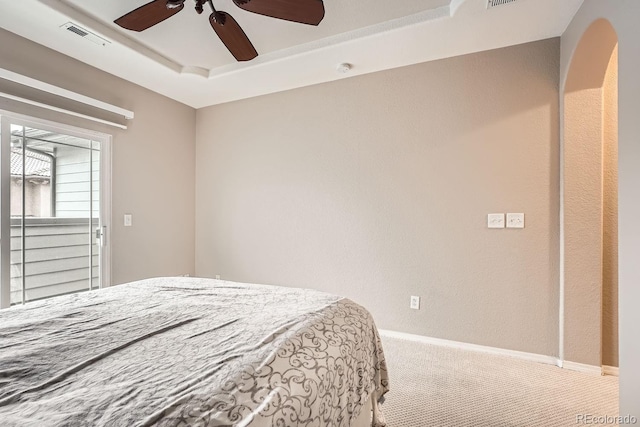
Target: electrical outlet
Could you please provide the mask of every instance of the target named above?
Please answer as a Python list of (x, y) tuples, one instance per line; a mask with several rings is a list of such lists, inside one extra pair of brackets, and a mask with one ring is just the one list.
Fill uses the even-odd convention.
[(221, 276), (217, 274), (215, 275), (215, 279), (220, 280), (221, 278)]
[(420, 306), (420, 297), (418, 296), (411, 296), (410, 301), (410, 308), (412, 309), (419, 310)]
[(525, 225), (524, 220), (525, 222), (524, 213), (507, 213), (507, 228), (524, 228)]

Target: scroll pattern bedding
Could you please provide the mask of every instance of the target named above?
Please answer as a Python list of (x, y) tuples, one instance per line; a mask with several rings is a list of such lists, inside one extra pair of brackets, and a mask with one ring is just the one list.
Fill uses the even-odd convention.
[(348, 426), (355, 419), (371, 394), (377, 402), (388, 389), (388, 378), (381, 342), (370, 314), (362, 307), (347, 299), (315, 291), (190, 278), (160, 278), (141, 281), (97, 291), (55, 298), (0, 312), (0, 423), (4, 426), (303, 426), (307, 427)]

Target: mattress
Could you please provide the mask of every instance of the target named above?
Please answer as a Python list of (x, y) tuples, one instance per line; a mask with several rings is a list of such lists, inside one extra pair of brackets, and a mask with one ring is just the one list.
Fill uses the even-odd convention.
[(371, 315), (361, 306), (345, 298), (310, 290), (238, 283), (198, 278), (155, 278), (95, 291), (58, 297), (0, 311), (0, 425), (5, 426), (210, 426), (350, 426), (361, 414), (369, 399), (373, 402), (373, 425), (385, 425), (376, 404), (388, 390), (388, 376), (381, 341)]

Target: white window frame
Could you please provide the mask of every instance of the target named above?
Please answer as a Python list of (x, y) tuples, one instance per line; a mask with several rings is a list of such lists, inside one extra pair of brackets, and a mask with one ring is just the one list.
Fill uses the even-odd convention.
[[(16, 113), (0, 109), (1, 142), (0, 147), (0, 181), (2, 197), (0, 199), (0, 218), (10, 218), (10, 143), (5, 143), (6, 138), (10, 138), (10, 125), (13, 124), (91, 140), (100, 143), (100, 225), (105, 230), (103, 245), (101, 249), (100, 274), (102, 288), (111, 286), (111, 261), (112, 257), (111, 248), (112, 190), (111, 186), (112, 168), (112, 135)], [(1, 254), (0, 265), (7, 265), (10, 260), (10, 221), (0, 221), (0, 244)], [(10, 269), (3, 267), (0, 271), (0, 309), (10, 307)]]

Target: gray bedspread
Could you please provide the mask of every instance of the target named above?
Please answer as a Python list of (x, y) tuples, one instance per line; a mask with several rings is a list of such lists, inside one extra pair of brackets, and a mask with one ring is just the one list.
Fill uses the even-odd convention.
[(388, 389), (388, 378), (380, 338), (370, 314), (362, 307), (349, 300), (316, 291), (191, 278), (156, 278), (85, 293), (59, 297), (0, 311), (0, 426), (304, 426), (308, 427), (347, 426), (355, 419), (371, 393), (377, 401)]

